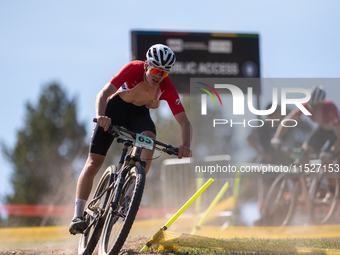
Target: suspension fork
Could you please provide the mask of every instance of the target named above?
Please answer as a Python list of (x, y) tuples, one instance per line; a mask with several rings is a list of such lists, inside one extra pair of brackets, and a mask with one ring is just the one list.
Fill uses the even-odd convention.
[(117, 211), (118, 203), (127, 173), (131, 170), (131, 168), (135, 166), (136, 162), (139, 162), (143, 168), (145, 167), (146, 163), (146, 162), (141, 160), (140, 157), (141, 153), (143, 149), (138, 147), (133, 147), (131, 153), (130, 151), (130, 155), (126, 155), (127, 153), (128, 147), (132, 144), (125, 144), (124, 142), (124, 147), (119, 163), (120, 167), (123, 167), (123, 169), (120, 173), (115, 185), (116, 187), (114, 197), (110, 205), (110, 213), (116, 213)]
[(110, 213), (116, 212), (117, 211), (118, 203), (121, 193), (127, 173), (130, 171), (133, 166), (134, 165), (129, 165), (125, 166), (123, 170), (122, 170), (116, 183), (116, 192), (115, 192), (113, 200), (110, 205)]

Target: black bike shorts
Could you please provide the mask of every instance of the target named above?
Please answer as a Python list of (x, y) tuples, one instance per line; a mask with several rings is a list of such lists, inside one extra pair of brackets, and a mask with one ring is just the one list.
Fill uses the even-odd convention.
[(326, 143), (327, 142), (328, 142), (327, 147), (322, 150), (325, 151), (329, 151), (335, 142), (337, 138), (333, 130), (326, 130), (320, 127), (320, 126), (313, 130), (312, 132), (308, 138), (306, 142), (306, 143), (314, 148), (315, 152), (321, 152), (321, 150)]
[[(111, 124), (121, 126), (129, 130), (134, 132), (141, 133), (144, 131), (150, 131), (156, 134), (156, 131), (154, 123), (151, 118), (150, 114), (149, 109), (144, 106), (136, 106), (131, 103), (127, 103), (121, 99), (119, 95), (118, 95), (108, 101), (106, 108), (105, 115), (111, 118)], [(106, 132), (105, 132), (103, 128), (95, 124), (91, 138), (90, 149), (90, 153), (94, 153), (106, 156), (107, 152), (111, 145), (113, 141), (113, 136)]]

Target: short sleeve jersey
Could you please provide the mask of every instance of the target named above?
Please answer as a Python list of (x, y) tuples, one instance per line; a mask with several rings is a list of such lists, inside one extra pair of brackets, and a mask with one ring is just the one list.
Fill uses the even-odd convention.
[[(133, 61), (124, 66), (110, 81), (111, 85), (112, 83), (118, 90), (109, 98), (112, 98), (122, 92), (131, 90), (135, 88), (138, 84), (144, 80), (144, 63), (146, 62), (140, 61)], [(164, 78), (159, 87), (155, 96), (154, 101), (162, 100), (166, 100), (174, 116), (175, 115), (185, 111), (182, 105), (177, 91), (170, 77), (169, 77)]]
[[(339, 112), (335, 104), (332, 102), (326, 99), (324, 101), (322, 116), (322, 125), (326, 125), (327, 124), (332, 123), (333, 126), (337, 126), (340, 125), (340, 121)], [(302, 112), (299, 108), (297, 108), (293, 111), (299, 116), (301, 116)], [(302, 105), (310, 112), (310, 110), (308, 106), (308, 102), (307, 102)], [(313, 115), (309, 115), (310, 119), (314, 121)]]

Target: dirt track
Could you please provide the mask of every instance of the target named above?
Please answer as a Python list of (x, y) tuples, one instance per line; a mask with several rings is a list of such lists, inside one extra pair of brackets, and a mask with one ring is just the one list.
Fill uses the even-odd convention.
[[(73, 255), (77, 255), (77, 242), (67, 242), (62, 245), (58, 244), (59, 245), (53, 244), (44, 244), (39, 247), (19, 248), (21, 249), (11, 248), (5, 248), (0, 251), (0, 255), (41, 255), (54, 254)], [(132, 238), (129, 238), (125, 243), (119, 255), (127, 255), (140, 254), (139, 252), (140, 248), (145, 244), (146, 237), (136, 237)], [(165, 254), (165, 253), (145, 252), (144, 255), (156, 255)], [(97, 250), (92, 254), (97, 255)], [(167, 253), (168, 254), (174, 254), (172, 253)]]

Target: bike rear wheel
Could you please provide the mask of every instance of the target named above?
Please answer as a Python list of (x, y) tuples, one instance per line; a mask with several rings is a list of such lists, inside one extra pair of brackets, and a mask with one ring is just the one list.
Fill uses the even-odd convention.
[(299, 188), (299, 184), (298, 179), (291, 178), (287, 178), (287, 174), (282, 174), (275, 179), (268, 192), (268, 194), (265, 200), (263, 216), (263, 221), (266, 226), (286, 226), (291, 224), (294, 215), (296, 210), (298, 197)]
[(319, 225), (320, 224), (324, 224), (328, 223), (332, 220), (335, 213), (339, 198), (339, 193), (340, 185), (339, 180), (336, 174), (333, 176), (329, 176), (322, 178), (314, 179), (316, 186), (314, 190), (312, 207), (310, 213), (311, 211), (311, 219), (312, 223)]
[(139, 207), (143, 192), (145, 181), (145, 173), (144, 169), (140, 166), (133, 166), (126, 175), (124, 183), (119, 200), (117, 209), (118, 213), (111, 212), (107, 215), (104, 226), (102, 235), (100, 239), (99, 246), (99, 255), (114, 255), (118, 254), (124, 243), (129, 233), (133, 223)]
[[(78, 246), (78, 255), (91, 255), (93, 252), (98, 242), (104, 223), (105, 215), (101, 215), (103, 216), (95, 222), (92, 226), (87, 228), (81, 236)], [(111, 166), (106, 169), (101, 178), (94, 193), (93, 198), (98, 197), (106, 188), (110, 186), (111, 183), (115, 181), (116, 171), (117, 171), (116, 166)], [(93, 207), (93, 211), (101, 210), (103, 212), (108, 207), (110, 199), (112, 189), (105, 194), (97, 201)], [(86, 213), (85, 219), (89, 225), (93, 221), (93, 217)]]

